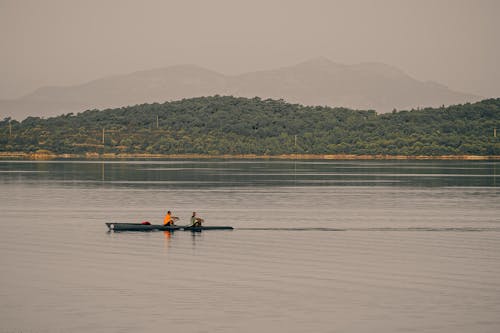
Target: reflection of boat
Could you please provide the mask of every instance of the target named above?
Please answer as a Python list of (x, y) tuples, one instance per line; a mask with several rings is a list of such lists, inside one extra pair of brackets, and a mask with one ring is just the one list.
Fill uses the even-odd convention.
[(149, 224), (151, 225), (136, 223), (119, 223), (112, 222), (108, 223), (105, 223), (108, 227), (110, 231), (152, 231), (156, 230), (161, 231), (174, 231), (178, 230), (189, 231), (217, 230), (231, 230), (234, 228), (230, 226), (195, 226), (197, 227), (189, 226), (184, 226), (176, 225), (172, 226), (156, 225)]

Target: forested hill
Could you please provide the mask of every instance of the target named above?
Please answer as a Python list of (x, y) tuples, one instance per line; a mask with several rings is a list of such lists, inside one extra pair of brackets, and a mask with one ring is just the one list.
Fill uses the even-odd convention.
[(280, 100), (268, 100), (215, 96), (188, 99), (160, 104), (147, 104), (115, 109), (85, 111), (76, 115), (71, 114), (45, 119), (30, 117), (21, 122), (8, 119), (0, 120), (0, 152), (31, 152), (46, 150), (56, 153), (110, 153), (114, 152), (172, 154), (190, 153), (201, 154), (248, 154), (271, 155), (297, 153), (320, 154), (378, 154), (401, 155), (500, 155), (500, 139), (494, 136), (494, 127), (500, 132), (500, 99), (488, 99), (477, 103), (408, 111), (397, 111), (387, 114), (377, 115), (375, 111), (360, 111), (341, 108), (313, 107), (290, 104)]

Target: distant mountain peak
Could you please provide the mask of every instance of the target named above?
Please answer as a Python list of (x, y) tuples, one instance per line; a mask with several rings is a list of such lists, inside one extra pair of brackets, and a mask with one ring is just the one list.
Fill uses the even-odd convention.
[(413, 79), (406, 73), (402, 70), (395, 66), (394, 66), (379, 62), (362, 62), (364, 63), (359, 63), (351, 66), (354, 70), (369, 72), (387, 77), (398, 78)]
[(320, 57), (311, 58), (311, 59), (301, 62), (295, 65), (289, 67), (314, 67), (318, 68), (337, 67), (344, 67), (345, 65), (337, 63), (324, 56), (320, 56)]
[(416, 80), (397, 67), (377, 62), (369, 62), (349, 65), (337, 63), (322, 55), (294, 65), (272, 70), (265, 70), (230, 76), (193, 64), (180, 64), (172, 66), (107, 77), (77, 85), (64, 87), (43, 87), (30, 94), (15, 100), (0, 101), (0, 117), (7, 116), (18, 118), (29, 116), (43, 116), (82, 111), (95, 108), (109, 108), (203, 96), (220, 95), (282, 99), (294, 103), (313, 105), (341, 106), (357, 109), (374, 109), (380, 112), (421, 107), (446, 105), (477, 101), (480, 97), (450, 90), (443, 85)]
[(208, 73), (218, 75), (223, 75), (217, 72), (200, 66), (195, 64), (179, 64), (170, 66), (138, 71), (128, 74), (123, 74), (119, 76), (132, 76), (136, 75), (141, 76), (158, 75), (162, 75), (176, 73)]

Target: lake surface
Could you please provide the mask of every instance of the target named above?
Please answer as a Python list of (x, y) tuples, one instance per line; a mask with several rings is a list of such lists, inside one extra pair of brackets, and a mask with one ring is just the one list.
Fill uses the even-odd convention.
[[(500, 162), (416, 161), (211, 161), (47, 162), (0, 161), (0, 333), (29, 332), (426, 332), (500, 332)], [(161, 222), (168, 208), (186, 224), (193, 209), (205, 219), (207, 225), (232, 225), (233, 231), (108, 233), (104, 222)]]

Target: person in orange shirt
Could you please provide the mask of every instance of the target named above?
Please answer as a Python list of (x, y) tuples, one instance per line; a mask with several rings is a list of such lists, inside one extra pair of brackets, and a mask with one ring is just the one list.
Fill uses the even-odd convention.
[(178, 217), (172, 215), (171, 211), (168, 211), (164, 219), (164, 226), (173, 226), (175, 221), (179, 220), (178, 219)]

